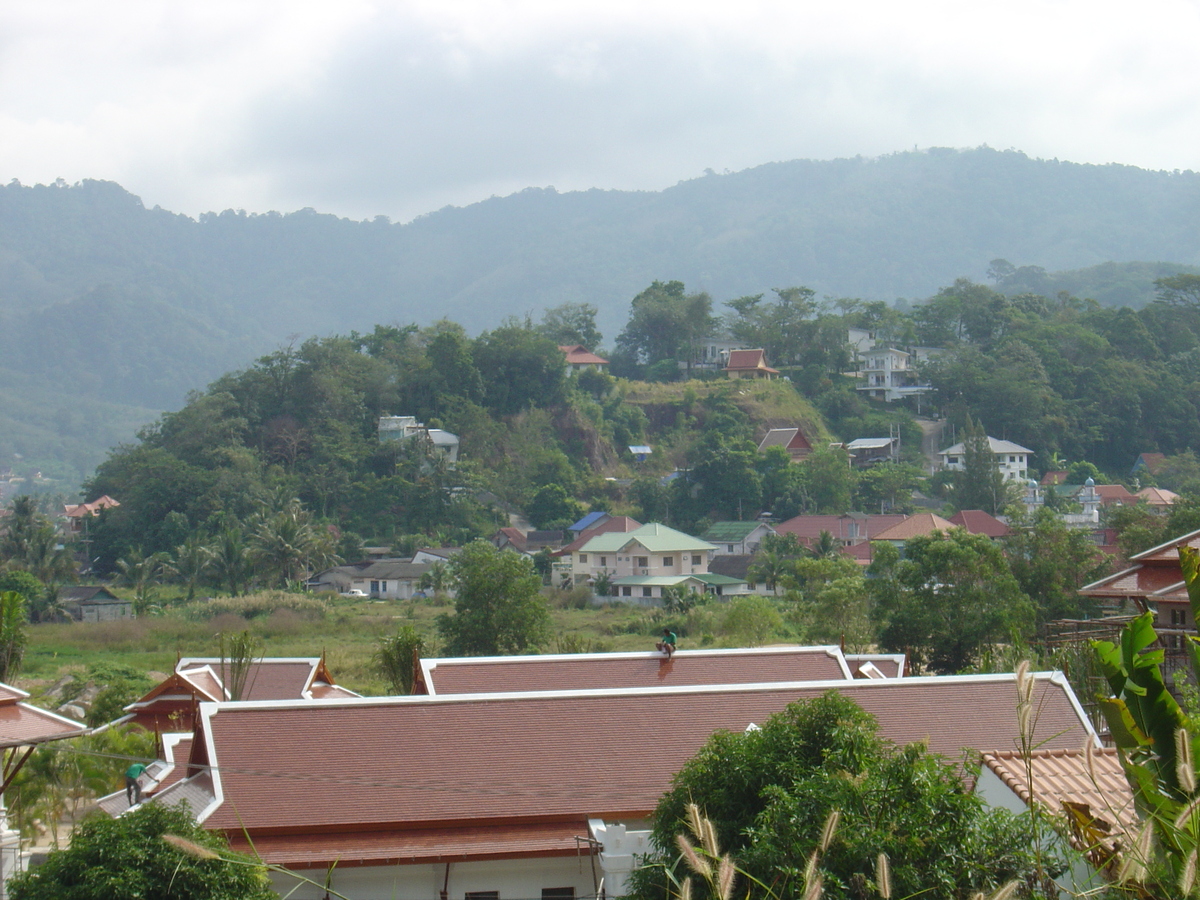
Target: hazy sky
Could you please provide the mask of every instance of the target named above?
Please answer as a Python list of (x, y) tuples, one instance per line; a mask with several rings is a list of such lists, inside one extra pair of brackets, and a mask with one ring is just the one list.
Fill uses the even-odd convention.
[(881, 154), (921, 146), (1018, 148), (1033, 156), (1168, 169), (1200, 169), (1200, 9), (1194, 0), (1148, 0), (1144, 5), (1096, 0), (962, 2), (873, 0), (707, 3), (642, 0), (477, 2), (182, 0), (9, 0), (0, 7), (0, 179), (27, 183), (95, 178), (116, 180), (151, 204), (193, 214), (212, 209), (291, 210), (307, 206), (356, 218), (385, 214), (398, 219), (531, 186), (658, 189), (711, 169), (740, 169), (775, 160)]

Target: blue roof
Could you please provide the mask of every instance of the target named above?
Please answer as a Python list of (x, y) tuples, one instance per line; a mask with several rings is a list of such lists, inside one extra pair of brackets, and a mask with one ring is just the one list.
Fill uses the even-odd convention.
[(593, 511), (585, 516), (569, 527), (568, 531), (577, 532), (581, 532), (590, 527), (607, 514), (602, 511)]

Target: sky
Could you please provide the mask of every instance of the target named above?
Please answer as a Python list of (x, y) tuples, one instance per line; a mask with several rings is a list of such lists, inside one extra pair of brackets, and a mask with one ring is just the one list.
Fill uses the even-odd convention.
[(29, 184), (89, 178), (116, 180), (147, 203), (191, 215), (229, 208), (258, 212), (308, 207), (357, 219), (386, 215), (395, 221), (532, 187), (658, 190), (711, 170), (735, 171), (778, 160), (873, 156), (931, 146), (1014, 148), (1036, 157), (1200, 171), (1200, 0), (1148, 0), (1140, 4), (1085, 0), (767, 2), (688, 0), (462, 0), (168, 0), (11, 0), (0, 7), (0, 178)]

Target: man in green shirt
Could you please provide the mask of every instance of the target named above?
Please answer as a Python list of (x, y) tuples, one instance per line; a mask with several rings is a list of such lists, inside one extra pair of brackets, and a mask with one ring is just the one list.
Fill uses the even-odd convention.
[(140, 776), (146, 771), (147, 766), (140, 763), (135, 763), (128, 767), (125, 773), (125, 779), (127, 799), (128, 805), (133, 806), (142, 802), (141, 786), (139, 780)]
[(676, 634), (668, 628), (664, 628), (662, 640), (657, 643), (656, 647), (660, 652), (664, 652), (669, 657), (676, 651)]

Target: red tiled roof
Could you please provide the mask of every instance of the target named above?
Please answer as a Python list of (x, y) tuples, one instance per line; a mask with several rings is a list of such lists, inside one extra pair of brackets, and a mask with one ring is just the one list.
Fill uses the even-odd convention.
[(1145, 501), (1149, 506), (1156, 507), (1166, 507), (1172, 505), (1178, 500), (1180, 495), (1172, 491), (1155, 487), (1147, 487), (1138, 491), (1135, 496)]
[(1068, 476), (1069, 478), (1069, 472), (1065, 470), (1055, 470), (1046, 472), (1040, 481), (1040, 485), (1045, 486), (1064, 484)]
[(872, 664), (886, 676), (890, 678), (898, 678), (903, 676), (905, 665), (905, 654), (871, 654), (846, 654), (847, 663), (852, 673), (856, 673), (861, 666), (868, 662)]
[[(376, 699), (340, 703), (204, 704), (202, 712), (205, 740), (193, 749), (193, 761), (209, 759), (217, 770), (223, 802), (206, 819), (205, 826), (230, 831), (312, 833), (439, 828), (578, 820), (585, 817), (646, 818), (675, 773), (717, 729), (740, 732), (799, 699), (813, 699), (833, 687), (876, 716), (886, 737), (899, 744), (927, 740), (932, 751), (956, 758), (963, 748), (1016, 746), (1015, 679), (1010, 675), (897, 679), (714, 688)], [(1063, 678), (1037, 675), (1034, 703), (1038, 711), (1035, 739), (1050, 749), (1079, 747), (1091, 732)]]
[(86, 725), (20, 701), (29, 695), (7, 685), (0, 684), (4, 694), (0, 701), (0, 748), (4, 749), (53, 741), (80, 735), (88, 729)]
[(1011, 530), (1007, 525), (989, 514), (981, 510), (961, 510), (949, 519), (952, 524), (962, 527), (972, 534), (983, 534), (992, 538), (998, 538), (1008, 535)]
[(566, 357), (566, 362), (571, 365), (582, 365), (586, 364), (595, 365), (608, 365), (609, 361), (598, 356), (592, 353), (582, 345), (571, 345), (569, 346), (561, 345), (557, 348), (564, 353)]
[[(905, 520), (905, 516), (900, 514), (890, 515), (847, 516), (825, 515), (800, 515), (774, 526), (776, 533), (781, 534), (794, 533), (803, 544), (819, 537), (820, 531), (827, 531), (840, 540), (874, 540), (877, 534)], [(849, 533), (849, 526), (852, 522), (858, 524), (859, 535), (853, 539)]]
[(533, 691), (562, 691), (696, 685), (716, 685), (835, 680), (849, 677), (838, 647), (792, 647), (705, 651), (677, 651), (669, 660), (656, 652), (556, 655), (422, 660), (428, 692), (439, 695)]
[[(279, 659), (265, 658), (252, 668), (245, 682), (245, 693), (241, 699), (245, 701), (299, 699), (308, 687), (319, 662), (319, 658), (303, 659)], [(228, 660), (223, 661), (219, 658), (189, 658), (181, 661), (181, 665), (191, 668), (206, 665), (211, 666), (213, 671), (225, 686), (229, 683)]]
[(722, 371), (762, 371), (772, 374), (779, 374), (778, 371), (766, 365), (765, 358), (765, 353), (763, 349), (739, 349), (730, 351), (727, 365)]
[(1113, 485), (1094, 485), (1094, 489), (1099, 496), (1103, 505), (1108, 505), (1116, 503), (1123, 504), (1131, 504), (1136, 503), (1138, 498), (1122, 485), (1117, 484)]

